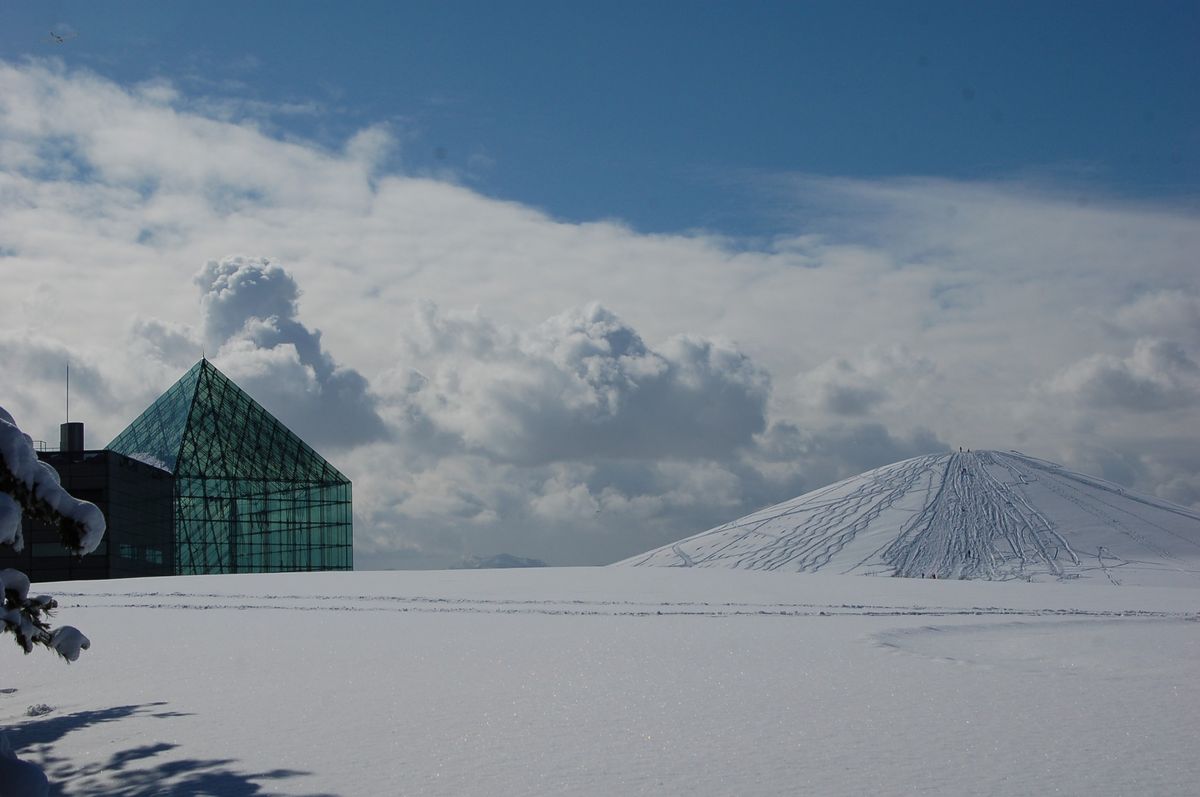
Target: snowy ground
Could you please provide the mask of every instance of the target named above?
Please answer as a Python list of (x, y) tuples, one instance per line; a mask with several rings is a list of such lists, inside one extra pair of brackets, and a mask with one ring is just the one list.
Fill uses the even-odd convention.
[[(20, 755), (42, 763), (64, 794), (364, 795), (679, 794), (1195, 794), (1200, 773), (1194, 742), (1200, 726), (1200, 589), (945, 581), (750, 572), (720, 569), (566, 568), (560, 569), (200, 577), (44, 585), (64, 603), (60, 618), (87, 631), (94, 646), (74, 665), (9, 649), (0, 699), (0, 721)], [(41, 703), (53, 709), (32, 718), (26, 711)]]
[(705, 567), (921, 577), (1046, 581), (1078, 580), (1141, 586), (1200, 586), (1200, 512), (1014, 452), (980, 451), (927, 455), (888, 465), (767, 508), (676, 543), (628, 559), (619, 564), (679, 567)]

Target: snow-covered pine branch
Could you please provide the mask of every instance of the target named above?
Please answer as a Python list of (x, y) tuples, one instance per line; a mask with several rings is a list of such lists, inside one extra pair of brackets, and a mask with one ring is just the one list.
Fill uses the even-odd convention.
[[(96, 549), (105, 532), (105, 519), (97, 506), (70, 496), (61, 485), (57, 472), (48, 464), (38, 460), (30, 437), (21, 431), (9, 413), (0, 406), (0, 544), (8, 544), (18, 551), (23, 548), (21, 520), (24, 513), (48, 525), (57, 525), (63, 546), (74, 554), (83, 555)], [(0, 570), (0, 632), (12, 633), (23, 650), (28, 654), (36, 644), (52, 649), (68, 661), (76, 661), (81, 651), (89, 647), (89, 640), (75, 628), (68, 626), (52, 629), (48, 621), (58, 603), (49, 596), (29, 596), (30, 582), (26, 574), (14, 569)]]
[(9, 413), (0, 406), (0, 544), (9, 544), (19, 552), (23, 547), (21, 524), (22, 513), (50, 525), (58, 525), (63, 546), (73, 553), (83, 555), (95, 551), (105, 532), (105, 520), (98, 507), (91, 503), (74, 498), (61, 486), (58, 474), (52, 466), (38, 459), (30, 437), (21, 431)]

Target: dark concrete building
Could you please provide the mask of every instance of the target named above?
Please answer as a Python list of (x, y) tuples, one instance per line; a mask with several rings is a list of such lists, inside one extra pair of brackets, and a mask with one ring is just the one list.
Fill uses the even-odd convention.
[(105, 515), (108, 529), (97, 550), (83, 557), (72, 556), (60, 543), (58, 529), (26, 518), (23, 529), (25, 544), (21, 552), (14, 552), (7, 546), (0, 546), (0, 567), (13, 567), (23, 571), (35, 582), (169, 575), (175, 572), (174, 528), (172, 502), (174, 478), (170, 473), (110, 450), (83, 450), (82, 423), (63, 424), (62, 444), (59, 451), (38, 452), (39, 459), (55, 467), (65, 488), (75, 497), (95, 503)]

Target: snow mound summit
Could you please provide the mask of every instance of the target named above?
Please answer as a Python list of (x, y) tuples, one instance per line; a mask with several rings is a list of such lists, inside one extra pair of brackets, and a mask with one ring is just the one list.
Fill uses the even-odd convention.
[(897, 576), (1002, 580), (1088, 580), (1102, 583), (1157, 586), (1200, 586), (1200, 512), (1145, 495), (1014, 452), (981, 451), (927, 455), (875, 469), (616, 564), (703, 567)]

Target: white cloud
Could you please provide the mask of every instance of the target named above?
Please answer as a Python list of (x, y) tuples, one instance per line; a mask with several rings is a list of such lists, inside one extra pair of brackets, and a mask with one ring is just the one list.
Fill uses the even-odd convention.
[(1200, 367), (1178, 342), (1154, 339), (1139, 339), (1129, 357), (1122, 358), (1104, 354), (1093, 355), (1068, 367), (1048, 384), (1051, 392), (1074, 399), (1089, 407), (1105, 410), (1114, 409), (1148, 412), (1200, 406)]
[(531, 498), (530, 507), (533, 514), (553, 522), (573, 523), (601, 511), (601, 504), (585, 482), (572, 476), (566, 469), (560, 469), (544, 481), (540, 493)]
[[(102, 371), (93, 364), (87, 356), (72, 350), (62, 343), (32, 330), (0, 330), (0, 359), (4, 372), (2, 405), (18, 418), (44, 418), (47, 403), (50, 407), (52, 422), (36, 427), (26, 424), (32, 436), (54, 445), (58, 444), (58, 423), (66, 420), (68, 396), (67, 372), (70, 367), (70, 385), (74, 400), (72, 420), (79, 420), (82, 412), (100, 408), (111, 410), (115, 403), (112, 386)], [(89, 444), (104, 445), (93, 438), (89, 437)]]
[(1140, 296), (1120, 308), (1115, 316), (1117, 324), (1131, 334), (1148, 335), (1163, 338), (1176, 337), (1192, 346), (1200, 346), (1200, 294), (1182, 289), (1152, 291)]
[(300, 289), (288, 271), (267, 259), (235, 256), (207, 262), (192, 281), (201, 289), (201, 336), (215, 352), (214, 362), (272, 412), (313, 444), (334, 447), (345, 447), (386, 437), (387, 433), (366, 379), (354, 369), (339, 366), (322, 347), (321, 332), (309, 329), (297, 319)]
[[(918, 427), (896, 435), (879, 422), (837, 422), (814, 429), (803, 429), (790, 422), (780, 421), (773, 424), (757, 441), (757, 446), (745, 460), (762, 482), (754, 486), (764, 497), (781, 492), (796, 495), (876, 467), (881, 463), (890, 463), (933, 452), (946, 450), (950, 445), (929, 429)], [(757, 501), (761, 505), (768, 503), (769, 499)]]
[[(61, 420), (53, 376), (27, 377), (68, 354), (81, 368), (78, 405), (94, 439), (111, 437), (205, 348), (239, 382), (332, 456), (354, 480), (360, 563), (448, 563), (503, 551), (557, 563), (612, 561), (842, 476), (941, 445), (1015, 447), (1071, 465), (1104, 467), (1144, 489), (1187, 497), (1200, 466), (1173, 447), (1200, 444), (1200, 414), (1187, 364), (1198, 362), (1195, 252), (1200, 250), (1200, 226), (1191, 210), (1097, 199), (1086, 206), (1029, 182), (878, 181), (785, 177), (775, 183), (779, 211), (793, 212), (793, 231), (757, 245), (706, 234), (641, 235), (615, 222), (573, 224), (448, 183), (385, 171), (395, 142), (385, 127), (370, 127), (333, 149), (275, 136), (244, 113), (218, 112), (168, 82), (131, 88), (53, 64), (0, 65), (0, 269), (5, 283), (4, 366), (24, 424), (50, 430)], [(205, 267), (202, 303), (188, 286), (197, 268), (232, 251), (260, 256)]]
[(1156, 493), (1161, 497), (1184, 506), (1200, 509), (1200, 476), (1193, 474), (1185, 474), (1175, 473), (1168, 476), (1165, 481), (1161, 482), (1156, 489)]
[(217, 261), (209, 260), (194, 278), (194, 282), (201, 291), (200, 305), (203, 321), (204, 341), (215, 349), (238, 333), (251, 321), (273, 318), (291, 321), (296, 314), (300, 291), (294, 280), (279, 266), (264, 258), (250, 258), (234, 256)]
[(138, 318), (133, 321), (130, 331), (137, 344), (145, 350), (146, 356), (177, 369), (189, 367), (203, 352), (202, 343), (189, 325), (178, 322), (164, 321), (152, 318)]
[(936, 382), (937, 368), (934, 362), (925, 357), (916, 355), (903, 345), (873, 345), (867, 347), (857, 358), (835, 357), (800, 375), (797, 386), (798, 393), (815, 409), (834, 416), (865, 417), (874, 413), (888, 403), (903, 402), (906, 409), (911, 411), (915, 398), (928, 398), (930, 390), (941, 388)]
[(404, 381), (403, 396), (438, 429), (458, 437), (466, 448), (503, 460), (532, 464), (576, 459), (623, 458), (725, 457), (764, 428), (769, 378), (731, 343), (692, 336), (671, 337), (657, 349), (649, 348), (634, 329), (597, 303), (554, 316), (534, 329), (519, 333), (501, 328), (477, 316), (443, 316), (428, 302), (417, 308), (409, 350), (419, 377)]

